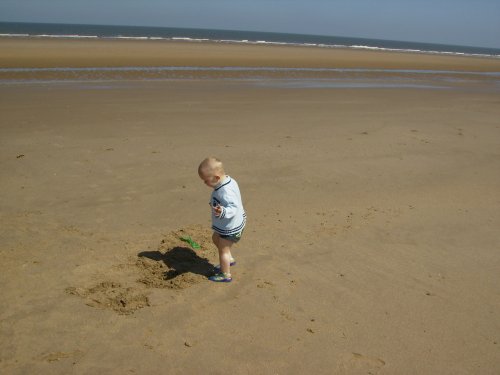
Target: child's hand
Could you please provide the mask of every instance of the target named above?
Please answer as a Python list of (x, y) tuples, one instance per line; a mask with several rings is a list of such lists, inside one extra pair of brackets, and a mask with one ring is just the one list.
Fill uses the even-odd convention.
[(213, 206), (213, 210), (216, 217), (220, 217), (220, 216), (222, 213), (222, 207), (219, 205), (215, 205), (217, 206)]

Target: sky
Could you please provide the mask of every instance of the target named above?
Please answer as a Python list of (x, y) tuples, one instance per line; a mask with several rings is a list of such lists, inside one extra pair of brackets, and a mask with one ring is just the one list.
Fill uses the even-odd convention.
[(296, 33), (436, 43), (483, 47), (500, 48), (500, 0), (0, 0), (0, 22), (38, 22), (152, 26), (199, 28)]

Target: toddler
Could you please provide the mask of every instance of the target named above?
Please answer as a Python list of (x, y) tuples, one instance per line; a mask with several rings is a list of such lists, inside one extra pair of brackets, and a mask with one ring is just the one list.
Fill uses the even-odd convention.
[(212, 239), (218, 250), (220, 265), (215, 267), (216, 274), (208, 279), (215, 282), (231, 282), (232, 279), (230, 271), (230, 267), (236, 263), (231, 253), (232, 246), (239, 241), (246, 223), (246, 214), (244, 209), (238, 184), (233, 178), (225, 174), (224, 168), (221, 161), (213, 157), (209, 157), (202, 161), (198, 169), (198, 174), (205, 184), (213, 189), (211, 196), (210, 203), (212, 214), (212, 224), (213, 234)]

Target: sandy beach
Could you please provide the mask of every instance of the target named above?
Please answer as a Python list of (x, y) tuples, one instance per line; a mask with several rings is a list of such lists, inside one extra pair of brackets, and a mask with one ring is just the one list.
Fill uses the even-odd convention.
[(0, 68), (11, 67), (58, 67), (133, 66), (238, 66), (252, 67), (269, 66), (275, 67), (350, 68), (395, 69), (426, 69), (500, 72), (500, 61), (496, 58), (490, 58), (413, 53), (384, 52), (364, 50), (291, 46), (251, 45), (243, 44), (160, 41), (148, 40), (105, 40), (83, 39), (7, 38), (0, 38), (0, 46), (2, 53)]
[[(391, 88), (379, 86), (384, 74), (379, 72), (374, 86), (348, 85), (339, 88), (330, 81), (315, 85), (288, 77), (238, 79), (217, 71), (218, 76), (152, 80), (126, 79), (32, 81), (0, 83), (0, 182), (0, 239), (2, 302), (0, 309), (0, 372), (4, 374), (304, 374), (500, 374), (500, 91), (497, 79), (483, 76), (440, 80), (438, 88), (404, 86), (404, 75)], [(211, 66), (396, 69), (420, 69), (477, 72), (500, 72), (500, 59), (307, 48), (131, 41), (90, 41), (0, 38), (1, 68), (156, 66)], [(210, 283), (205, 276), (217, 261), (216, 249), (210, 242), (209, 190), (196, 175), (199, 162), (208, 155), (219, 156), (240, 186), (249, 220), (243, 238), (233, 252), (237, 262), (230, 285)], [(203, 246), (195, 251), (178, 237), (189, 235)], [(31, 73), (21, 71), (14, 79), (29, 78)]]

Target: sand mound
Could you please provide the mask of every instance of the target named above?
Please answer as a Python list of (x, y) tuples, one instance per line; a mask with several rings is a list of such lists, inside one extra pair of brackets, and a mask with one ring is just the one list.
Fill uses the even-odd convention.
[[(128, 264), (121, 264), (116, 268), (123, 273), (117, 277), (121, 280), (128, 280), (126, 272), (132, 270), (132, 274), (139, 273), (140, 277), (132, 287), (125, 287), (122, 283), (114, 281), (103, 281), (89, 288), (68, 287), (66, 293), (84, 298), (88, 306), (112, 310), (120, 314), (130, 314), (139, 309), (150, 305), (146, 294), (140, 291), (145, 288), (165, 288), (179, 290), (184, 289), (204, 281), (214, 272), (212, 263), (217, 257), (217, 251), (211, 240), (212, 233), (208, 229), (198, 225), (174, 231), (165, 236), (159, 245), (157, 250), (140, 252), (137, 258)], [(183, 241), (181, 237), (189, 237), (201, 246), (195, 250), (191, 248), (189, 243)]]
[(147, 296), (134, 290), (134, 288), (129, 287), (125, 288), (119, 282), (105, 281), (90, 288), (80, 288), (70, 287), (66, 289), (66, 292), (70, 294), (79, 296), (87, 300), (86, 305), (99, 308), (110, 309), (120, 314), (130, 314), (139, 309), (150, 305)]
[[(190, 227), (171, 232), (162, 240), (160, 245), (156, 251), (145, 251), (138, 254), (138, 258), (136, 262), (136, 267), (140, 270), (141, 276), (138, 281), (149, 287), (160, 288), (183, 289), (206, 280), (207, 276), (211, 275), (213, 271), (213, 266), (210, 261), (216, 259), (217, 251), (211, 240), (212, 233), (207, 229), (201, 226), (190, 226)], [(190, 237), (200, 245), (200, 249), (194, 249), (186, 242), (181, 240), (181, 237)]]

